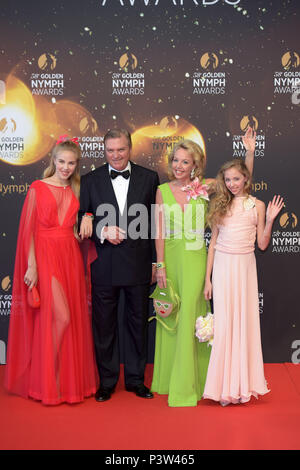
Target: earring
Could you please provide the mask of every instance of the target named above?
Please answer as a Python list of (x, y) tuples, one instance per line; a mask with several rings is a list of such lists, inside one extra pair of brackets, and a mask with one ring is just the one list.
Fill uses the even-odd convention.
[(190, 178), (193, 179), (195, 176), (195, 168), (193, 168), (190, 174)]

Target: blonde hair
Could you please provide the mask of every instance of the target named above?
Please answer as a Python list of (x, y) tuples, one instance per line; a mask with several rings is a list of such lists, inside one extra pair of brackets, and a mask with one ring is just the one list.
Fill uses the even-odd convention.
[(250, 194), (251, 188), (251, 176), (247, 167), (242, 159), (237, 158), (223, 164), (218, 173), (216, 178), (215, 191), (210, 201), (208, 210), (207, 219), (207, 224), (211, 227), (221, 223), (223, 218), (227, 213), (231, 206), (232, 202), (234, 198), (233, 194), (227, 189), (225, 182), (225, 171), (235, 167), (241, 174), (247, 178), (247, 180), (244, 187), (244, 191), (246, 194)]
[(75, 195), (79, 200), (80, 190), (80, 174), (79, 161), (81, 157), (81, 151), (79, 146), (74, 142), (70, 140), (65, 141), (60, 143), (55, 146), (52, 151), (48, 167), (44, 170), (43, 174), (43, 178), (50, 177), (54, 175), (56, 170), (55, 165), (55, 160), (60, 152), (67, 150), (68, 151), (72, 151), (75, 155), (77, 160), (77, 164), (74, 172), (70, 178), (70, 185)]
[(200, 181), (203, 179), (205, 171), (205, 155), (203, 150), (198, 144), (191, 140), (186, 139), (181, 141), (174, 146), (171, 152), (168, 157), (168, 175), (170, 179), (174, 179), (174, 175), (172, 169), (172, 163), (175, 156), (176, 151), (180, 149), (186, 150), (193, 159), (193, 161), (196, 166), (193, 178), (198, 177)]

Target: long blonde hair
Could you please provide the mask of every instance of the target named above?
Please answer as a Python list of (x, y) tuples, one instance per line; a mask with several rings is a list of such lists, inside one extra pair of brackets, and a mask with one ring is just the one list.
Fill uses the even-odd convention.
[(231, 206), (232, 202), (234, 198), (233, 194), (227, 189), (225, 182), (225, 171), (235, 167), (241, 174), (247, 178), (247, 180), (244, 187), (244, 191), (246, 194), (250, 194), (251, 188), (251, 176), (247, 167), (244, 162), (241, 158), (237, 158), (223, 164), (218, 173), (216, 179), (215, 191), (211, 198), (209, 205), (207, 217), (207, 222), (210, 227), (221, 223), (223, 218), (227, 213)]
[(195, 169), (193, 179), (198, 176), (200, 183), (204, 177), (205, 169), (205, 155), (201, 147), (195, 142), (186, 138), (185, 140), (181, 141), (174, 146), (171, 152), (168, 157), (168, 175), (170, 179), (174, 179), (174, 175), (172, 169), (172, 164), (175, 154), (178, 149), (182, 149), (186, 150), (193, 159), (193, 161), (196, 167)]
[(79, 161), (81, 157), (81, 151), (79, 146), (74, 142), (70, 140), (66, 140), (61, 142), (54, 147), (51, 154), (50, 161), (48, 167), (44, 170), (43, 174), (43, 178), (50, 177), (54, 175), (56, 170), (55, 165), (55, 160), (60, 152), (65, 150), (72, 151), (75, 155), (77, 159), (77, 163), (76, 168), (74, 172), (70, 178), (70, 185), (75, 195), (79, 200), (80, 190), (80, 174)]

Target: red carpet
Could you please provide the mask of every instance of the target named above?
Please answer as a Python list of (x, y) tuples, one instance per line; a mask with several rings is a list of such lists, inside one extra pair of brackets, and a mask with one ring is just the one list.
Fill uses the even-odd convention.
[[(152, 400), (144, 400), (124, 390), (122, 379), (111, 400), (101, 404), (91, 398), (78, 405), (64, 405), (48, 407), (32, 400), (27, 400), (7, 394), (3, 387), (4, 366), (0, 366), (0, 449), (7, 450), (101, 449), (112, 450), (161, 450), (165, 449), (180, 450), (211, 449), (232, 450), (300, 450), (300, 365), (290, 364), (266, 364), (265, 373), (271, 392), (258, 400), (254, 399), (243, 405), (231, 405), (223, 408), (218, 404), (207, 400), (201, 401), (197, 407), (189, 408), (171, 408), (167, 406), (167, 396), (157, 396)], [(147, 385), (151, 382), (152, 366), (147, 367)]]

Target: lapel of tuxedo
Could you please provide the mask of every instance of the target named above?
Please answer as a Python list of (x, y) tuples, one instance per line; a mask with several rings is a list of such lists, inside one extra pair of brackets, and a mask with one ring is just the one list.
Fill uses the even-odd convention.
[(139, 169), (135, 164), (131, 162), (131, 173), (130, 180), (127, 197), (127, 210), (129, 209), (131, 205), (137, 203), (141, 200), (139, 196), (143, 187), (144, 183), (144, 179)]
[(107, 163), (104, 170), (104, 174), (101, 191), (103, 195), (103, 201), (105, 201), (105, 203), (112, 204), (118, 212), (118, 205), (114, 190), (112, 184), (111, 179), (109, 173), (109, 167)]

